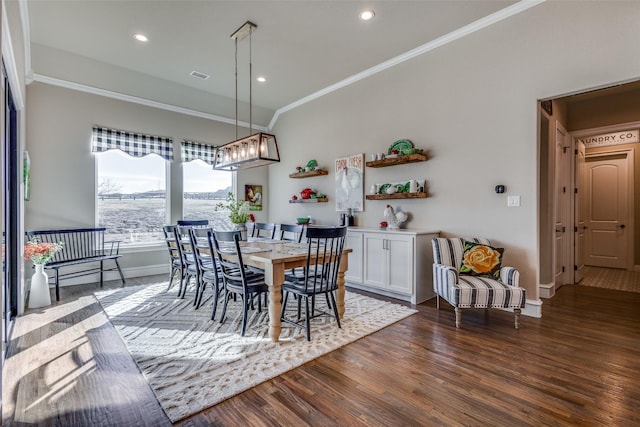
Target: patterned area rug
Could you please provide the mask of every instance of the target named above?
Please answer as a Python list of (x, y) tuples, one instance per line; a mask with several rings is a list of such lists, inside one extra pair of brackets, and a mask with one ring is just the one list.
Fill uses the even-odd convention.
[[(268, 314), (264, 307), (261, 313), (251, 310), (245, 337), (240, 336), (242, 314), (239, 302), (230, 301), (224, 323), (219, 323), (222, 304), (218, 307), (215, 321), (211, 321), (212, 300), (211, 295), (198, 310), (194, 310), (189, 292), (186, 299), (177, 299), (175, 289), (165, 293), (167, 283), (97, 292), (96, 296), (146, 378), (166, 413), (173, 423), (178, 421), (327, 353), (381, 329), (416, 312), (406, 307), (347, 292), (345, 298), (345, 313), (341, 329), (327, 315), (316, 318), (312, 324), (311, 341), (307, 343), (304, 330), (283, 324), (280, 343), (273, 343), (268, 336)], [(289, 302), (287, 309), (295, 309), (296, 304)]]

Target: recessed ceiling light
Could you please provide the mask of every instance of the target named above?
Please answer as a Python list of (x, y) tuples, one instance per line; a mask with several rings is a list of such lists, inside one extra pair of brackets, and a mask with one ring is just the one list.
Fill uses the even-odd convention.
[(147, 36), (141, 33), (137, 33), (132, 36), (137, 40), (141, 42), (148, 42), (149, 40)]
[(266, 77), (262, 76), (260, 76), (256, 78), (257, 81), (261, 83), (263, 83), (267, 81)]
[(364, 11), (360, 13), (360, 19), (365, 21), (368, 20), (372, 19), (375, 15), (375, 13), (373, 10), (369, 9), (368, 10), (364, 10)]

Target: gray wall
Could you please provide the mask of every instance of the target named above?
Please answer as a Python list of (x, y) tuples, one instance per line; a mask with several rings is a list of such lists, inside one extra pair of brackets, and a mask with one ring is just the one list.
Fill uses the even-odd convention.
[[(414, 215), (407, 227), (440, 230), (447, 235), (488, 237), (506, 248), (505, 263), (519, 268), (530, 300), (538, 298), (538, 123), (537, 100), (640, 77), (640, 61), (634, 55), (640, 35), (638, 2), (547, 2), (518, 15), (284, 114), (274, 127), (283, 153), (288, 153), (283, 163), (269, 168), (269, 185), (279, 191), (270, 198), (270, 219), (277, 222), (309, 212), (320, 221), (329, 223), (338, 220), (333, 205), (290, 208), (287, 199), (300, 188), (300, 182), (286, 178), (296, 165), (314, 157), (323, 165), (331, 166), (335, 158), (349, 154), (381, 152), (398, 138), (410, 138), (418, 148), (428, 149), (431, 159), (424, 163), (365, 171), (365, 192), (371, 183), (402, 178), (427, 178), (429, 199), (394, 201), (393, 205)], [(366, 201), (364, 213), (357, 218), (360, 225), (376, 226), (381, 219), (385, 201)], [(332, 179), (324, 177), (312, 182), (331, 199), (334, 194)], [(521, 207), (506, 207), (506, 195), (521, 195)], [(497, 196), (493, 189), (499, 183), (507, 185), (507, 194)]]

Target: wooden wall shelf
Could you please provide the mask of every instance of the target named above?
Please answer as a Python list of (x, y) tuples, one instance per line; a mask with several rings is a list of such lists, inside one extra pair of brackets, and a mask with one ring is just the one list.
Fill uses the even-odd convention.
[(291, 178), (305, 178), (317, 176), (328, 175), (328, 171), (327, 170), (317, 169), (317, 170), (302, 172), (293, 173), (288, 176)]
[(300, 198), (296, 200), (289, 200), (289, 203), (315, 203), (328, 202), (328, 198), (322, 198), (300, 199)]
[(428, 157), (424, 154), (412, 154), (410, 155), (406, 155), (393, 158), (386, 158), (381, 160), (377, 160), (371, 161), (366, 162), (366, 166), (376, 168), (382, 167), (393, 166), (410, 163), (421, 162), (426, 161)]
[(428, 197), (427, 193), (421, 192), (414, 193), (404, 193), (382, 194), (366, 195), (366, 200), (377, 200), (398, 199), (413, 199), (426, 198)]

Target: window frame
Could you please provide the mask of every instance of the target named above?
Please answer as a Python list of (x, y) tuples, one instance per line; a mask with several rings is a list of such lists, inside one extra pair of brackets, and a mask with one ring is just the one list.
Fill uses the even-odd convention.
[[(171, 167), (172, 161), (163, 158), (165, 171), (165, 214), (164, 223), (170, 224), (171, 212)], [(103, 153), (92, 153), (94, 156), (94, 223), (97, 228), (99, 225), (99, 201), (98, 190), (100, 174), (99, 173), (99, 162), (98, 155)], [(145, 243), (120, 244), (120, 253), (144, 252), (148, 249), (156, 249), (165, 245), (163, 240), (149, 242)], [(131, 157), (133, 159), (137, 158), (120, 150), (124, 154)], [(107, 233), (104, 237), (108, 237)]]

